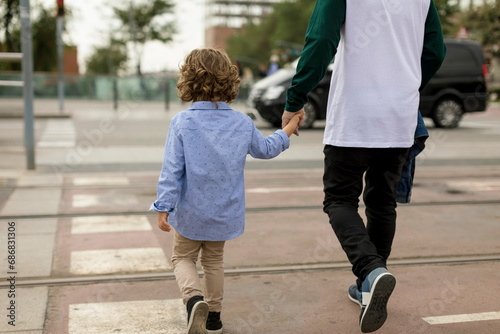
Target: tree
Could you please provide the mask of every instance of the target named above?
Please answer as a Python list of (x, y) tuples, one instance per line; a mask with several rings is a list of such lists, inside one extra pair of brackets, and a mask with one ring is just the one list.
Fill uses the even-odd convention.
[(467, 12), (463, 18), (463, 24), (468, 28), (471, 33), (471, 35), (496, 56), (500, 56), (500, 2), (496, 1), (495, 3), (488, 3)]
[(3, 17), (3, 21), (0, 28), (4, 36), (4, 40), (5, 52), (12, 52), (15, 50), (13, 45), (11, 35), (12, 37), (13, 30), (16, 25), (19, 25), (19, 0), (2, 0), (0, 3), (0, 17)]
[(108, 46), (96, 48), (91, 56), (87, 59), (86, 63), (87, 73), (94, 74), (103, 74), (116, 75), (121, 70), (125, 69), (126, 63), (128, 58), (127, 56), (126, 43), (122, 41), (114, 39), (110, 39)]
[(241, 31), (228, 38), (228, 53), (232, 59), (242, 59), (256, 63), (266, 63), (269, 59), (272, 50), (278, 47), (299, 49), (300, 50), (303, 44), (308, 22), (314, 7), (314, 2), (307, 0), (299, 0), (295, 1), (288, 1), (274, 4), (272, 13), (258, 24), (249, 23), (241, 29)]
[[(34, 56), (33, 61), (34, 71), (53, 71), (57, 65), (56, 19), (53, 8), (49, 9), (38, 3), (34, 9), (31, 22), (32, 28), (33, 52)], [(5, 18), (3, 26), (5, 51), (10, 52), (21, 52), (21, 35), (19, 15), (19, 0), (15, 1), (8, 1), (2, 0), (0, 8), (1, 10), (0, 15), (4, 15)], [(0, 69), (16, 71), (21, 70), (20, 63), (0, 63)], [(70, 12), (66, 10), (66, 18), (69, 17)], [(7, 2), (12, 2), (11, 7), (7, 6)], [(6, 20), (11, 20), (8, 25)]]
[(175, 32), (175, 27), (172, 20), (165, 21), (165, 16), (173, 13), (173, 9), (174, 5), (172, 0), (155, 0), (145, 2), (132, 6), (132, 2), (129, 7), (114, 7), (113, 9), (117, 18), (119, 19), (122, 25), (127, 31), (129, 36), (128, 40), (141, 48), (139, 49), (136, 48), (137, 66), (137, 74), (142, 77), (141, 66), (141, 58), (144, 44), (149, 41), (160, 41), (164, 43), (170, 42)]
[(444, 36), (454, 36), (457, 32), (459, 27), (457, 24), (458, 19), (458, 15), (460, 12), (460, 5), (456, 2), (451, 5), (450, 0), (434, 0), (440, 19)]
[(57, 66), (57, 42), (56, 38), (57, 32), (57, 24), (53, 9), (48, 9), (40, 6), (37, 19), (32, 22), (33, 51), (34, 57), (33, 62), (35, 71), (42, 71), (49, 72), (54, 70)]

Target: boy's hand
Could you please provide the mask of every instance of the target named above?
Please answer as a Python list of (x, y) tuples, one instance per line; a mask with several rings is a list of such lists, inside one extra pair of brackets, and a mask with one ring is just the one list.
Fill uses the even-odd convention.
[(158, 226), (162, 231), (169, 232), (171, 231), (171, 226), (168, 222), (167, 220), (169, 214), (166, 212), (158, 212)]
[(282, 128), (285, 129), (285, 128), (290, 122), (294, 117), (298, 116), (298, 122), (297, 126), (293, 129), (293, 133), (298, 136), (299, 135), (298, 128), (302, 125), (305, 114), (304, 108), (303, 108), (297, 112), (290, 112), (285, 110), (282, 116)]

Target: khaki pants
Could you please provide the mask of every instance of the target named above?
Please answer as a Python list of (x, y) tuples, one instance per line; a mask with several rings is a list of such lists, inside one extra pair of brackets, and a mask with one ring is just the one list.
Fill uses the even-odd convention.
[[(202, 241), (192, 240), (184, 237), (175, 230), (173, 245), (172, 262), (177, 282), (185, 305), (192, 296), (204, 296), (206, 302), (208, 303), (210, 312), (220, 312), (222, 308), (224, 282), (223, 253), (225, 241)], [(203, 287), (196, 268), (196, 263), (200, 252), (200, 260), (204, 273), (204, 289), (205, 293), (203, 293)]]

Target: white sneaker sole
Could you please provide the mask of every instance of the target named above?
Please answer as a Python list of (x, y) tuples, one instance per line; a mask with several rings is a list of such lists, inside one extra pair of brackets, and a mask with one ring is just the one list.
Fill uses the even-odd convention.
[(383, 273), (376, 278), (371, 288), (371, 296), (370, 300), (364, 309), (360, 322), (360, 328), (363, 333), (369, 333), (377, 330), (383, 325), (387, 318), (387, 305), (389, 298), (393, 291), (396, 283), (395, 277), (389, 273)]
[(187, 329), (187, 334), (206, 334), (206, 323), (209, 311), (209, 307), (207, 303), (203, 301), (198, 301), (193, 307), (189, 321)]
[(348, 291), (348, 297), (350, 300), (351, 301), (354, 303), (355, 303), (361, 307), (362, 305), (359, 301), (358, 299), (352, 297), (349, 293)]

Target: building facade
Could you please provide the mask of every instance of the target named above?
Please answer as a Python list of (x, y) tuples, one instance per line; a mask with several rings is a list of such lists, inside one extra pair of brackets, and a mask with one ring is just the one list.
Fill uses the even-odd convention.
[(243, 0), (206, 0), (206, 9), (205, 44), (207, 47), (226, 48), (226, 39), (241, 29), (245, 25), (249, 23), (257, 23), (272, 12), (272, 7), (274, 3), (281, 2), (284, 0), (257, 0), (253, 1)]

